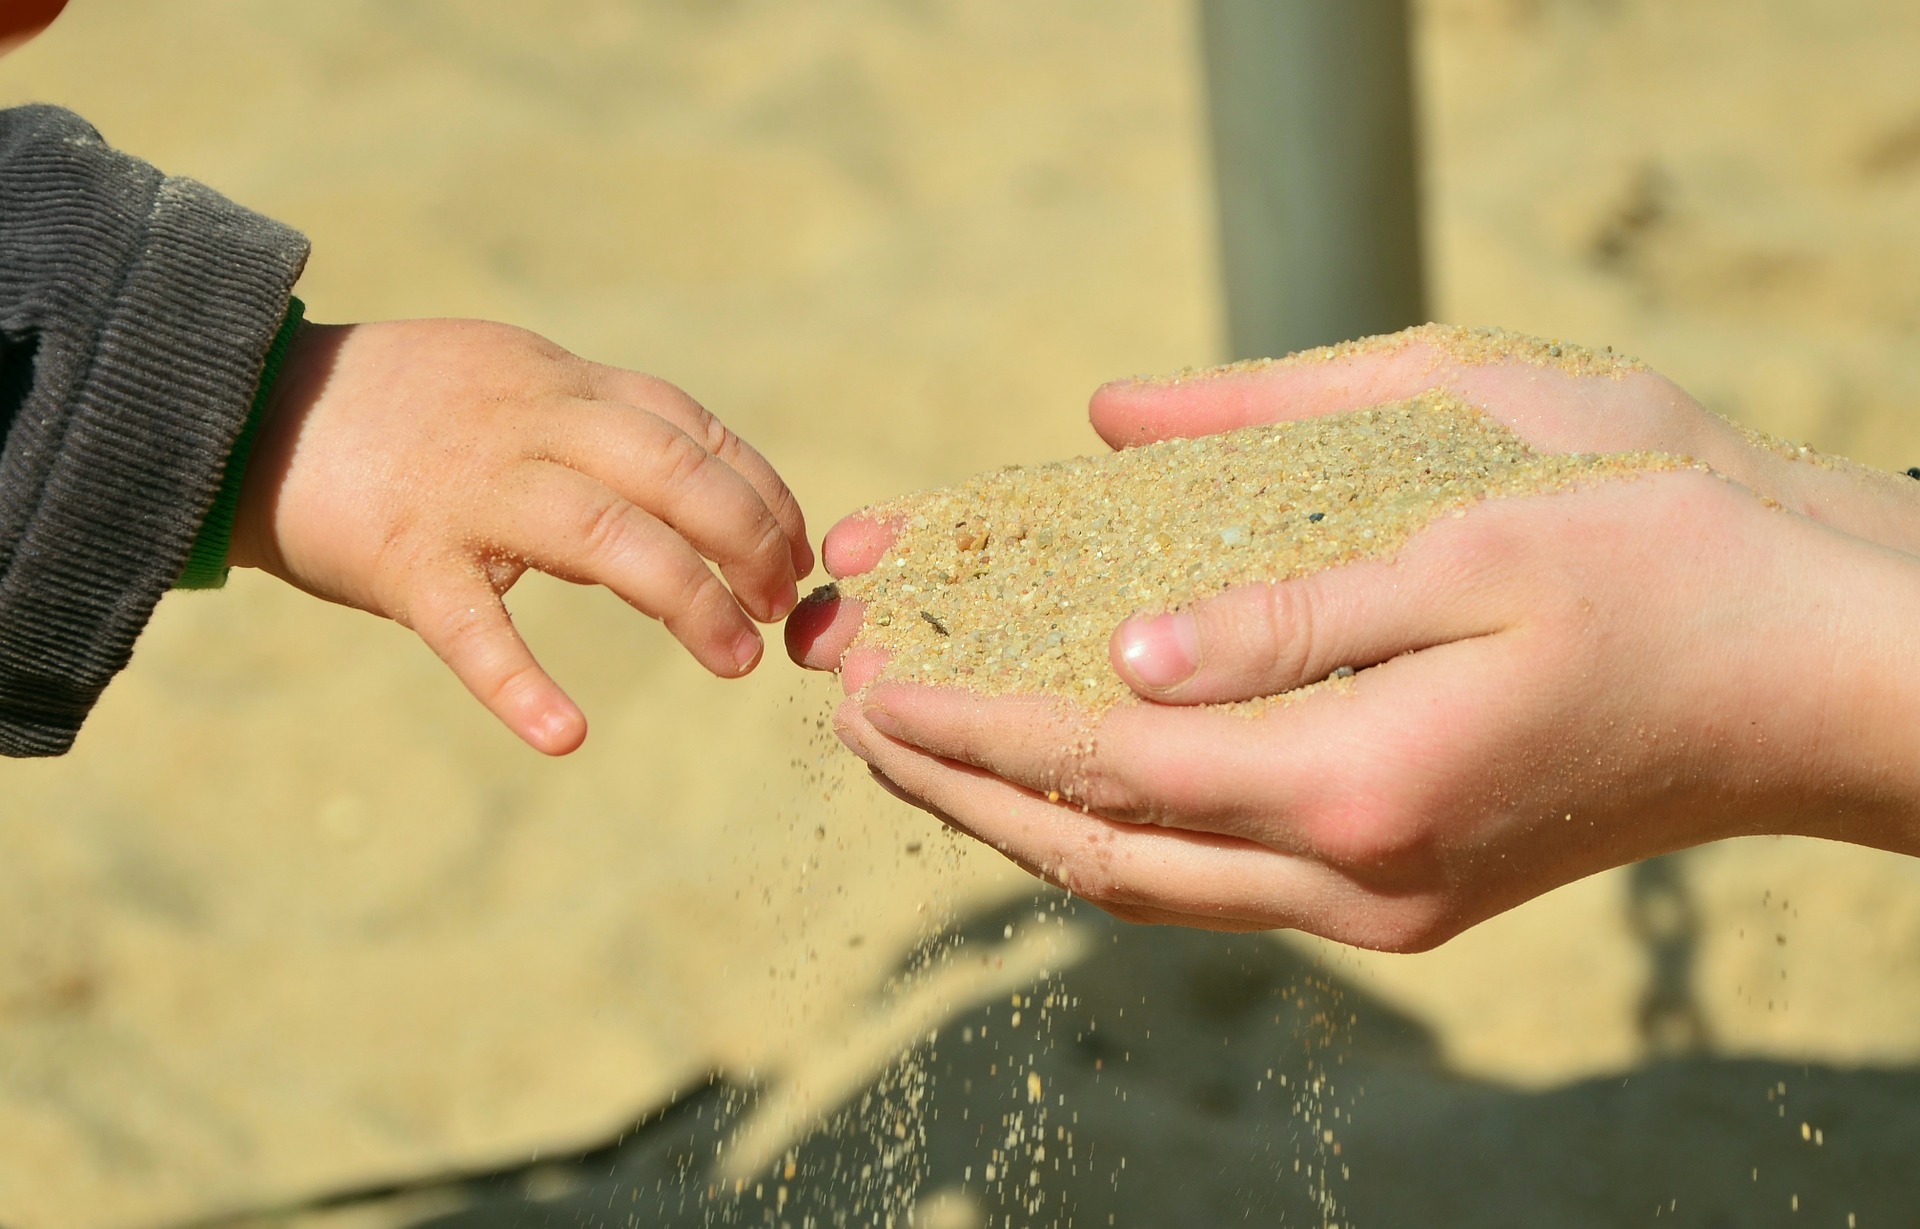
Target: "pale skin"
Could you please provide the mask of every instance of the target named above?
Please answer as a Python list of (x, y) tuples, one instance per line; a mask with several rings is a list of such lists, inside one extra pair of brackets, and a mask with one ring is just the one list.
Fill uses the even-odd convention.
[[(1667, 451), (1707, 465), (1483, 504), (1424, 529), (1392, 562), (1361, 562), (1285, 583), (1242, 587), (1177, 613), (1143, 612), (1114, 630), (1111, 665), (1144, 701), (1091, 718), (1039, 697), (989, 698), (874, 679), (883, 662), (862, 648), (845, 655), (838, 731), (887, 788), (1043, 877), (1127, 919), (1229, 929), (1295, 928), (1366, 948), (1421, 951), (1551, 888), (1618, 864), (1735, 835), (1793, 832), (1920, 854), (1920, 482), (1845, 465), (1819, 466), (1757, 446), (1657, 374), (1579, 377), (1519, 363), (1467, 366), (1423, 344), (1326, 365), (1108, 385), (1092, 398), (1093, 426), (1114, 447), (1364, 407), (1439, 386), (1459, 392), (1545, 452)], [(803, 666), (834, 669), (859, 629), (854, 602), (805, 603), (788, 623), (789, 650)], [(822, 554), (836, 577), (871, 568), (891, 538), (887, 526), (855, 516), (829, 532)], [(1354, 678), (1251, 717), (1198, 706), (1287, 692), (1347, 666)]]
[[(303, 324), (276, 381), (246, 473), (227, 563), (264, 570), (317, 597), (391, 618), (419, 634), (477, 699), (527, 744), (552, 756), (578, 749), (588, 732), (584, 714), (534, 658), (512, 623), (502, 597), (528, 569), (607, 588), (664, 625), (706, 669), (725, 678), (747, 674), (762, 657), (763, 641), (753, 621), (776, 622), (797, 604), (797, 581), (814, 567), (801, 512), (789, 489), (759, 454), (679, 388), (657, 378), (585, 360), (522, 328), (475, 320), (416, 320), (332, 326)], [(0, 3), (0, 55), (30, 38), (62, 12), (64, 0)]]
[(745, 675), (762, 657), (761, 623), (782, 619), (797, 602), (797, 581), (814, 566), (802, 516), (790, 491), (762, 457), (679, 388), (654, 377), (587, 361), (526, 330), (482, 321), (416, 320), (339, 326), (303, 325), (276, 383), (246, 475), (228, 562), (269, 572), (316, 596), (390, 618), (414, 630), (488, 709), (529, 745), (552, 756), (574, 751), (586, 737), (586, 717), (535, 659), (510, 619), (502, 597), (529, 568), (582, 584), (601, 584), (666, 626), (700, 664), (722, 678)]

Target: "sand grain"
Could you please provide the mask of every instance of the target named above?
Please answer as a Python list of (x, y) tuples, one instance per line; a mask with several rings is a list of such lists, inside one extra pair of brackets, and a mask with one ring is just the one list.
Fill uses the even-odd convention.
[(867, 607), (859, 643), (888, 652), (883, 678), (961, 686), (985, 694), (1047, 693), (1098, 711), (1132, 696), (1107, 659), (1110, 633), (1128, 614), (1175, 609), (1240, 584), (1288, 579), (1355, 560), (1393, 556), (1422, 526), (1488, 498), (1552, 490), (1585, 481), (1688, 463), (1662, 454), (1539, 454), (1490, 417), (1450, 393), (1434, 392), (1403, 402), (1343, 415), (1256, 426), (1210, 436), (1164, 441), (1111, 454), (994, 471), (943, 490), (911, 496), (872, 509), (869, 514), (898, 526), (895, 542), (873, 570), (841, 582), (840, 591)]

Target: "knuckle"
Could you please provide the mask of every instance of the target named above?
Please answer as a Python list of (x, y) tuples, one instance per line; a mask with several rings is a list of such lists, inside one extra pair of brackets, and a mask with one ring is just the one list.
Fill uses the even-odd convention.
[(770, 516), (762, 516), (758, 519), (757, 536), (748, 555), (748, 559), (779, 569), (784, 568), (790, 560), (786, 535), (779, 524)]
[(485, 683), (480, 699), (490, 708), (505, 708), (518, 695), (537, 687), (542, 677), (539, 667), (531, 662), (522, 662), (508, 668)]
[(632, 525), (632, 507), (623, 500), (610, 495), (582, 505), (578, 512), (579, 522), (576, 529), (576, 540), (584, 552), (591, 557), (604, 557), (619, 554), (625, 547)]
[(1315, 594), (1313, 581), (1310, 577), (1290, 582), (1262, 586), (1262, 600), (1254, 604), (1257, 615), (1253, 627), (1259, 642), (1245, 646), (1262, 659), (1273, 678), (1286, 682), (1310, 680), (1316, 639)]
[(714, 454), (692, 435), (678, 430), (669, 430), (663, 433), (658, 445), (657, 464), (663, 481), (669, 488), (681, 490), (691, 487), (701, 480), (714, 459)]
[(417, 630), (425, 634), (439, 655), (447, 662), (486, 706), (497, 710), (544, 677), (538, 665), (521, 654), (512, 652), (512, 633), (504, 628), (489, 606), (478, 604), (463, 605), (455, 602), (423, 615)]
[(671, 608), (693, 618), (717, 617), (736, 605), (730, 592), (697, 558), (684, 558), (676, 579)]
[(688, 433), (703, 442), (706, 452), (714, 457), (727, 457), (740, 449), (740, 440), (717, 416), (696, 404), (693, 409), (697, 431)]
[(796, 496), (785, 484), (776, 477), (773, 482), (774, 492), (770, 506), (777, 520), (784, 525), (790, 524), (796, 527), (802, 526), (804, 522), (803, 513)]

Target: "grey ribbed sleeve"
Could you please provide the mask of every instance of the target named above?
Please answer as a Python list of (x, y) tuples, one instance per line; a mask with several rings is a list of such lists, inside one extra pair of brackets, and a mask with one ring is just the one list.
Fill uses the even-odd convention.
[(250, 407), (266, 356), (307, 253), (303, 237), (190, 181), (170, 177), (108, 147), (83, 119), (55, 107), (0, 109), (0, 753), (16, 756), (64, 753), (107, 683), (129, 660), (136, 637), (184, 565)]

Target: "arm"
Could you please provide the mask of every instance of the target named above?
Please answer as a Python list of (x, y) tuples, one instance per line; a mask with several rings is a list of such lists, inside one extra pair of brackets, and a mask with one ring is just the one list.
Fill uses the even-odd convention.
[(586, 361), (527, 331), (484, 321), (422, 320), (327, 326), (302, 324), (287, 306), (306, 248), (296, 234), (106, 148), (82, 121), (50, 107), (0, 112), (0, 462), (0, 754), (63, 752), (170, 585), (218, 583), (228, 565), (261, 568), (319, 597), (392, 618), (417, 631), (491, 711), (536, 749), (563, 755), (585, 739), (585, 718), (521, 642), (501, 598), (527, 569), (607, 587), (664, 624), (713, 673), (732, 678), (753, 669), (763, 650), (753, 619), (778, 620), (798, 601), (794, 582), (813, 565), (798, 504), (766, 460), (681, 390), (655, 378)]
[(241, 209), (192, 181), (171, 178), (110, 148), (78, 116), (47, 106), (0, 111), (0, 753), (43, 756), (65, 751), (109, 680), (124, 666), (155, 604), (181, 574), (253, 400), (263, 365), (307, 253), (304, 239), (282, 226)]

